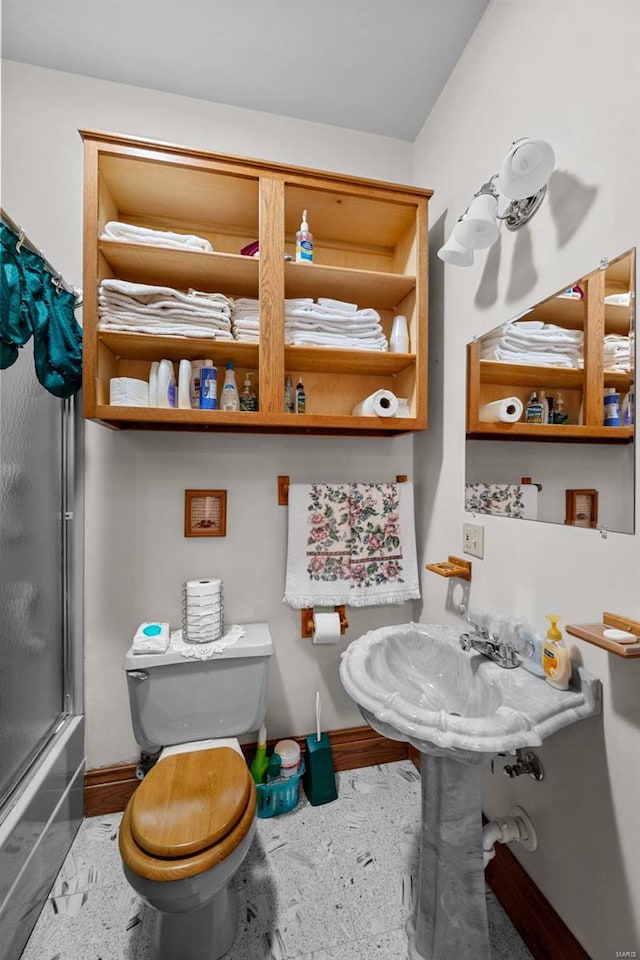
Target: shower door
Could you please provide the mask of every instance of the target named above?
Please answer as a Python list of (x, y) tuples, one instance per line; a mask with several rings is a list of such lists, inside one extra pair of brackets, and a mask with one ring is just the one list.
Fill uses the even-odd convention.
[(65, 492), (68, 403), (52, 396), (41, 387), (35, 377), (31, 344), (26, 345), (14, 365), (0, 373), (0, 811), (20, 786), (20, 782), (71, 709), (67, 679), (66, 608)]

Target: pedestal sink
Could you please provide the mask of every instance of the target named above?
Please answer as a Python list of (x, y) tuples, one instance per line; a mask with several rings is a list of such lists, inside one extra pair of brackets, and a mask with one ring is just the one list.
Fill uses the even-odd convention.
[(557, 691), (522, 667), (506, 670), (479, 653), (462, 651), (459, 644), (461, 630), (450, 626), (411, 623), (372, 631), (350, 644), (341, 657), (340, 676), (344, 687), (372, 728), (388, 738), (411, 743), (422, 754), (422, 830), (418, 886), (413, 915), (408, 922), (409, 954), (412, 960), (491, 960), (485, 900), (481, 807), (481, 765), (500, 752), (540, 745), (547, 736), (578, 720), (601, 712), (601, 682), (582, 668), (575, 669), (569, 691)]

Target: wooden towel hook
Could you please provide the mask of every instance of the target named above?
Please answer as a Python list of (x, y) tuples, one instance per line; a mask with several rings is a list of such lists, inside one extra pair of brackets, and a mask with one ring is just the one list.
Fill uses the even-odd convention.
[[(314, 608), (301, 608), (301, 638), (307, 638), (312, 637), (314, 632)], [(346, 615), (346, 609), (345, 605), (336, 605), (333, 610), (340, 615), (340, 632), (343, 636), (350, 625)]]
[[(287, 475), (279, 475), (277, 479), (278, 501), (278, 505), (288, 505), (289, 497), (290, 477)], [(396, 475), (396, 483), (402, 483), (407, 482), (408, 478), (407, 475)]]

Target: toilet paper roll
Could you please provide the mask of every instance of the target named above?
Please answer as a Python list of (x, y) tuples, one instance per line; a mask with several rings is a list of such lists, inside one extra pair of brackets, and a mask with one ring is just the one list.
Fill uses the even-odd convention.
[(149, 406), (149, 386), (147, 381), (126, 377), (119, 377), (110, 379), (110, 404), (120, 406)]
[(499, 422), (512, 423), (518, 421), (522, 415), (523, 411), (523, 405), (520, 399), (512, 396), (481, 405), (479, 411), (479, 420), (482, 422)]
[(186, 582), (186, 595), (189, 599), (191, 597), (216, 596), (219, 594), (221, 586), (221, 579), (212, 579), (202, 578), (204, 579), (190, 581)]
[(340, 615), (337, 613), (313, 613), (314, 625), (313, 644), (333, 644), (338, 642), (340, 638)]
[(385, 389), (380, 389), (367, 397), (353, 408), (352, 415), (357, 416), (395, 417), (397, 415), (399, 408), (398, 400), (394, 393)]

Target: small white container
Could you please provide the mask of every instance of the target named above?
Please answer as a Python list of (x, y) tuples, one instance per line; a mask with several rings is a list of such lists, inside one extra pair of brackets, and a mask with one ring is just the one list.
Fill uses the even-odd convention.
[(393, 322), (390, 340), (389, 342), (390, 352), (399, 353), (409, 353), (409, 335), (408, 331), (407, 318), (401, 314), (394, 317)]
[(281, 777), (293, 777), (298, 771), (300, 764), (300, 747), (294, 740), (281, 740), (274, 746), (274, 752), (280, 756), (281, 760)]

